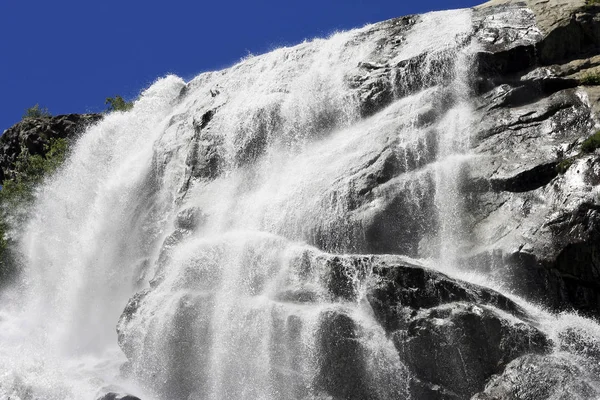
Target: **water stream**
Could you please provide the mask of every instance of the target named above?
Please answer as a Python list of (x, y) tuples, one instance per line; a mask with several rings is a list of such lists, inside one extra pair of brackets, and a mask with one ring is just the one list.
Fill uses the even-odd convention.
[[(244, 60), (227, 70), (202, 74), (188, 83), (172, 75), (159, 80), (143, 93), (130, 113), (111, 113), (82, 136), (62, 170), (39, 189), (34, 209), (22, 233), (20, 245), (25, 267), (19, 284), (3, 292), (0, 311), (0, 397), (14, 399), (92, 399), (115, 385), (144, 399), (324, 399), (329, 382), (318, 382), (319, 356), (326, 344), (315, 332), (329, 329), (324, 321), (334, 321), (332, 329), (353, 325), (358, 333), (356, 351), (366, 355), (368, 380), (378, 399), (407, 398), (409, 373), (399, 360), (393, 344), (374, 320), (363, 290), (374, 278), (342, 257), (354, 282), (351, 296), (332, 296), (328, 268), (333, 253), (397, 252), (428, 260), (429, 265), (468, 280), (485, 284), (485, 278), (456, 270), (454, 263), (468, 236), (464, 227), (460, 179), (467, 165), (474, 110), (468, 99), (471, 65), (475, 43), (470, 42), (471, 10), (423, 14), (411, 27), (400, 21), (368, 26)], [(413, 76), (381, 76), (391, 81), (392, 97), (387, 106), (370, 116), (361, 111), (361, 94), (347, 83), (367, 75), (368, 65), (394, 64), (425, 54), (427, 59)], [(374, 200), (357, 204), (353, 200), (363, 170), (388, 153), (397, 154), (401, 173), (375, 188)], [(373, 241), (364, 227), (399, 197), (409, 212), (401, 223), (405, 239), (394, 244)], [(557, 331), (556, 322), (575, 319), (597, 338), (597, 325), (569, 315), (555, 317), (517, 299), (537, 313), (540, 325)], [(119, 319), (130, 298), (137, 294), (138, 312)], [(126, 354), (136, 362), (129, 363), (118, 346), (115, 326), (119, 322)], [(429, 110), (439, 116), (425, 125), (418, 118)], [(421, 83), (422, 89), (406, 92), (415, 79)], [(366, 373), (350, 368), (343, 374)]]

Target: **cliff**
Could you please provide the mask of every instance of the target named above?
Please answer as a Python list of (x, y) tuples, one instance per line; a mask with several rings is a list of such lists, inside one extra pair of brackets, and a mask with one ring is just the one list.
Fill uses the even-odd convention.
[[(520, 2), (495, 0), (472, 9), (402, 17), (245, 60), (226, 70), (202, 74), (187, 83), (171, 75), (145, 92), (130, 112), (110, 114), (82, 137), (70, 163), (40, 195), (34, 217), (23, 233), (31, 247), (29, 279), (36, 290), (32, 307), (50, 337), (66, 348), (107, 348), (118, 316), (118, 343), (127, 357), (120, 376), (135, 382), (139, 398), (235, 399), (493, 399), (592, 398), (600, 396), (600, 328), (595, 321), (600, 315), (600, 142), (598, 133), (600, 105), (600, 6), (579, 1), (553, 0)], [(0, 137), (0, 167), (6, 180), (22, 147), (38, 153), (49, 135), (68, 136), (98, 116), (64, 116), (50, 121), (24, 121)], [(107, 384), (98, 391), (103, 399), (121, 398)], [(46, 297), (53, 298), (52, 309), (45, 308)]]

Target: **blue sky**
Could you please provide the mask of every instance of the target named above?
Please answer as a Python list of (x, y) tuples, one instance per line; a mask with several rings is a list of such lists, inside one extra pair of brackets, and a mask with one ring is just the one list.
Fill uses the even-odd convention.
[(337, 30), (344, 30), (399, 16), (435, 10), (470, 7), (483, 2), (472, 0), (423, 0), (417, 1), (393, 0), (305, 0), (301, 1), (261, 0), (171, 1), (107, 0), (100, 1), (80, 0), (0, 0), (0, 132), (19, 121), (25, 109), (37, 103), (48, 108), (52, 114), (77, 113), (103, 110), (105, 98), (120, 94), (129, 100), (159, 77), (172, 72), (188, 80), (201, 72), (223, 68), (231, 65), (249, 53), (260, 54), (280, 46), (297, 44), (305, 39), (325, 36)]

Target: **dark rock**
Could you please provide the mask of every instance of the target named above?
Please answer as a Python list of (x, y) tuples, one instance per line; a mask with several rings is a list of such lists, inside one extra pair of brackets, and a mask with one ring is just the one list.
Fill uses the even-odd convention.
[[(271, 108), (273, 109), (265, 108), (261, 109), (252, 116), (248, 123), (247, 127), (243, 128), (241, 133), (236, 136), (236, 142), (237, 152), (235, 156), (235, 162), (237, 166), (243, 166), (255, 161), (263, 154), (267, 147), (269, 138), (272, 133), (277, 131), (281, 122), (280, 111), (278, 107)], [(322, 119), (317, 118), (316, 124), (322, 126), (318, 128), (323, 128), (333, 122), (327, 115), (321, 115)]]
[[(481, 390), (490, 376), (501, 371), (503, 366), (523, 354), (545, 351), (550, 344), (544, 335), (525, 321), (529, 318), (516, 304), (497, 292), (451, 279), (440, 273), (407, 264), (375, 266), (374, 272), (382, 278), (382, 282), (368, 293), (368, 298), (377, 319), (393, 338), (401, 359), (414, 375), (415, 379), (410, 385), (414, 398), (438, 398), (443, 399), (466, 398)], [(504, 316), (502, 311), (522, 319), (518, 323)]]
[(362, 258), (358, 257), (332, 257), (326, 261), (326, 267), (329, 273), (327, 281), (327, 288), (329, 292), (335, 300), (355, 300), (358, 295), (358, 289), (356, 285), (358, 281), (363, 280), (371, 268), (371, 257), (366, 257)]
[(213, 135), (208, 132), (202, 131), (197, 131), (192, 140), (186, 161), (188, 168), (188, 174), (187, 183), (184, 191), (187, 190), (187, 185), (189, 185), (189, 180), (193, 178), (201, 178), (211, 180), (218, 177), (225, 165), (222, 153), (224, 152), (223, 147), (223, 138), (217, 135)]
[(75, 140), (78, 134), (82, 133), (88, 126), (97, 122), (103, 117), (99, 114), (70, 114), (49, 117), (31, 118), (26, 118), (4, 132), (0, 138), (0, 184), (6, 179), (10, 179), (14, 177), (14, 167), (17, 160), (23, 149), (25, 149), (32, 155), (41, 155), (45, 154), (45, 147), (51, 139), (58, 138), (66, 138), (70, 140)]
[(367, 400), (377, 398), (365, 382), (367, 375), (362, 347), (360, 343), (356, 325), (353, 319), (344, 313), (332, 311), (322, 314), (318, 337), (319, 371), (315, 381), (315, 389), (323, 391), (331, 396), (336, 400)]
[[(454, 302), (468, 302), (493, 306), (515, 315), (524, 316), (524, 312), (513, 302), (504, 296), (494, 291), (452, 279), (438, 272), (406, 263), (388, 265), (388, 262), (374, 267), (374, 272), (382, 278), (382, 282), (369, 292), (368, 298), (378, 320), (387, 331), (392, 332), (398, 329), (406, 327), (406, 309), (418, 310), (431, 308)], [(402, 304), (402, 308), (395, 307)]]
[[(598, 108), (594, 91), (579, 87), (587, 69), (597, 67), (600, 38), (597, 11), (594, 7), (583, 7), (583, 2), (491, 2), (475, 9), (476, 28), (475, 36), (483, 48), (477, 56), (479, 78), (476, 102), (482, 111), (481, 124), (472, 143), (474, 155), (479, 156), (461, 190), (466, 195), (467, 231), (472, 233), (467, 246), (473, 250), (465, 258), (465, 264), (503, 280), (519, 295), (540, 301), (556, 309), (578, 310), (597, 315), (600, 305), (600, 289), (595, 259), (597, 236), (596, 200), (591, 193), (596, 180), (596, 166), (590, 158), (584, 164), (579, 149), (581, 141), (595, 131), (595, 112)], [(559, 160), (570, 159), (575, 167), (559, 175)], [(575, 188), (571, 183), (580, 171), (584, 183)]]
[(490, 182), (492, 190), (514, 192), (525, 192), (537, 189), (548, 184), (558, 175), (557, 162), (553, 162), (545, 164), (539, 165), (529, 170), (521, 172), (516, 175), (515, 176), (503, 179), (492, 179)]
[(361, 223), (362, 231), (354, 250), (362, 253), (387, 254), (403, 254), (413, 257), (417, 257), (419, 253), (419, 245), (423, 237), (428, 233), (435, 231), (438, 221), (438, 216), (435, 204), (435, 184), (433, 175), (427, 175), (422, 179), (413, 183), (409, 186), (410, 190), (388, 191), (390, 190), (374, 191), (379, 200), (383, 200), (380, 212), (363, 219)]
[(197, 128), (197, 130), (201, 130), (205, 128), (212, 119), (215, 113), (215, 110), (210, 110), (208, 111), (202, 115), (201, 120)]
[(455, 393), (448, 391), (447, 389), (435, 384), (424, 382), (416, 378), (412, 378), (409, 385), (410, 390), (411, 398), (415, 399), (438, 400), (459, 400), (463, 398), (459, 395)]
[(361, 114), (364, 118), (374, 114), (384, 107), (390, 104), (394, 97), (393, 86), (389, 74), (390, 69), (388, 67), (387, 70), (380, 72), (376, 75), (370, 77), (361, 83)]
[(300, 289), (298, 290), (288, 290), (276, 293), (275, 300), (283, 302), (302, 303), (313, 303), (317, 302), (319, 298), (318, 294), (313, 291)]
[(564, 354), (562, 355), (526, 355), (511, 362), (501, 374), (494, 376), (486, 386), (484, 391), (474, 396), (472, 400), (528, 400), (551, 399), (588, 399), (597, 398), (600, 394), (598, 374), (600, 373), (597, 363), (591, 363), (583, 359)]
[(394, 332), (393, 336), (401, 359), (420, 381), (439, 386), (445, 390), (462, 398), (467, 398), (481, 390), (490, 376), (501, 371), (503, 366), (518, 356), (533, 352), (544, 352), (548, 347), (548, 342), (544, 335), (536, 329), (522, 322), (516, 324), (508, 321), (502, 315), (487, 307), (461, 303), (435, 307), (419, 313), (409, 320), (407, 328)]
[(479, 53), (477, 57), (478, 73), (484, 77), (489, 76), (493, 77), (510, 75), (527, 69), (535, 65), (535, 48), (532, 46), (518, 46), (508, 50), (491, 53), (485, 52)]
[(136, 396), (131, 395), (112, 392), (110, 392), (98, 398), (97, 400), (142, 400)]
[(541, 258), (547, 278), (555, 289), (555, 306), (568, 308), (572, 307), (590, 314), (597, 314), (600, 306), (600, 206), (587, 203), (583, 203), (570, 213), (565, 213), (547, 224), (553, 236), (553, 243), (555, 258), (547, 253), (547, 257)]
[(175, 224), (175, 228), (191, 231), (193, 231), (203, 224), (206, 220), (206, 216), (200, 209), (196, 208), (189, 208), (183, 210), (177, 214)]

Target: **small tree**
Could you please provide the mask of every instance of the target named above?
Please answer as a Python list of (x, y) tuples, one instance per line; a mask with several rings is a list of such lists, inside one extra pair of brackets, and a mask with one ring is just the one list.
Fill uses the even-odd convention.
[(42, 108), (37, 103), (35, 106), (28, 108), (23, 116), (23, 119), (32, 118), (39, 118), (50, 117), (51, 115), (46, 107)]
[(117, 95), (113, 98), (110, 97), (105, 100), (105, 104), (108, 104), (108, 108), (107, 110), (108, 112), (117, 111), (129, 111), (133, 106), (133, 102), (128, 102), (124, 100), (121, 96)]

